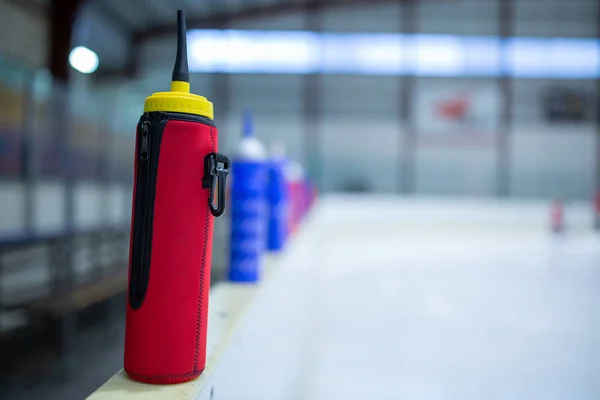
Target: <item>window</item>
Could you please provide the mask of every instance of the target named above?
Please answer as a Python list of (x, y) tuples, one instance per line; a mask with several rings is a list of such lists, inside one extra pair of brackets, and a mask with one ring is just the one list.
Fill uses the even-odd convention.
[[(497, 37), (485, 36), (433, 35), (424, 34), (406, 35), (394, 33), (385, 34), (377, 33), (316, 33), (304, 31), (192, 30), (188, 35), (190, 69), (194, 72), (265, 73), (279, 74), (335, 73), (378, 75), (402, 75), (458, 77), (479, 76), (494, 77), (505, 73), (510, 76), (529, 78), (595, 78), (599, 76), (600, 66), (598, 41), (593, 39), (529, 38), (517, 37), (502, 41)], [(506, 50), (506, 65), (502, 64), (502, 49)]]

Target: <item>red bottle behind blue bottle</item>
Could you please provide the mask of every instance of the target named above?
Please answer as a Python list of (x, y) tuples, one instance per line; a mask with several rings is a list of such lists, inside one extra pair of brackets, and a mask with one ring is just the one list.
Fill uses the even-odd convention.
[(270, 252), (277, 252), (283, 249), (289, 232), (289, 206), (290, 200), (288, 184), (286, 179), (285, 170), (287, 162), (283, 145), (277, 145), (272, 148), (270, 159), (268, 163), (268, 195), (269, 211), (268, 224), (267, 247)]

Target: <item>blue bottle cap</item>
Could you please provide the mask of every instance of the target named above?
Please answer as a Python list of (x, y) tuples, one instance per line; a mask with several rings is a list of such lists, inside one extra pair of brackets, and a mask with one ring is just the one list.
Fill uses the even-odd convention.
[(240, 142), (234, 158), (237, 161), (263, 161), (266, 159), (267, 153), (265, 148), (258, 138), (254, 137), (253, 133), (254, 129), (253, 117), (251, 112), (246, 111), (243, 116), (243, 136)]
[(243, 121), (243, 137), (251, 137), (253, 134), (254, 126), (252, 113), (250, 111), (246, 111), (244, 114)]

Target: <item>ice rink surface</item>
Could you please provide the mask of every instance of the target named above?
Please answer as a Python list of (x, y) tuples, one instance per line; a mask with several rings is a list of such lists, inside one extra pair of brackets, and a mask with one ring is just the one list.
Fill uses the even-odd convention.
[(591, 232), (591, 208), (584, 204), (567, 205), (567, 233), (558, 237), (549, 232), (549, 202), (494, 202), (445, 200), (402, 200), (395, 198), (371, 198), (330, 197), (323, 199), (282, 258), (280, 267), (270, 278), (248, 315), (219, 372), (230, 382), (216, 393), (214, 399), (467, 399), (600, 399), (600, 238)]

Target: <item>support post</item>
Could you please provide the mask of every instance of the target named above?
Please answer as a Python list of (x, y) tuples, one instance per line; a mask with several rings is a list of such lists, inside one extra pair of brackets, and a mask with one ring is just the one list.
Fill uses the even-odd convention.
[[(323, 172), (321, 162), (321, 140), (320, 136), (321, 128), (322, 92), (322, 71), (315, 71), (304, 76), (303, 91), (302, 96), (304, 127), (303, 154), (303, 165), (305, 166), (308, 177), (312, 179), (319, 189), (323, 191)], [(305, 16), (306, 30), (313, 32), (320, 32), (322, 29), (322, 6), (317, 2), (306, 2), (305, 11)]]
[(511, 151), (512, 119), (513, 95), (513, 80), (509, 73), (508, 69), (510, 57), (508, 43), (508, 39), (513, 36), (514, 28), (514, 21), (515, 5), (514, 0), (498, 0), (499, 14), (499, 39), (501, 72), (498, 79), (499, 90), (501, 97), (500, 122), (499, 131), (497, 139), (497, 150), (496, 193), (498, 197), (510, 197), (511, 188), (511, 162), (512, 158)]
[[(415, 166), (416, 158), (417, 133), (414, 124), (415, 77), (412, 70), (414, 59), (413, 47), (407, 40), (403, 42), (406, 64), (408, 67), (400, 79), (399, 84), (399, 103), (401, 124), (400, 173), (400, 192), (404, 195), (414, 193), (416, 189), (416, 170)], [(408, 36), (416, 33), (417, 27), (416, 20), (417, 16), (415, 0), (406, 0), (400, 3), (401, 9), (401, 24), (400, 31)]]
[[(595, 159), (593, 196), (594, 214), (594, 227), (596, 230), (600, 230), (600, 70), (597, 79), (596, 77), (595, 86), (595, 111), (595, 131), (596, 135), (595, 142)], [(600, 0), (596, 0), (596, 37), (600, 40)], [(600, 41), (598, 47), (598, 51), (600, 51)]]

